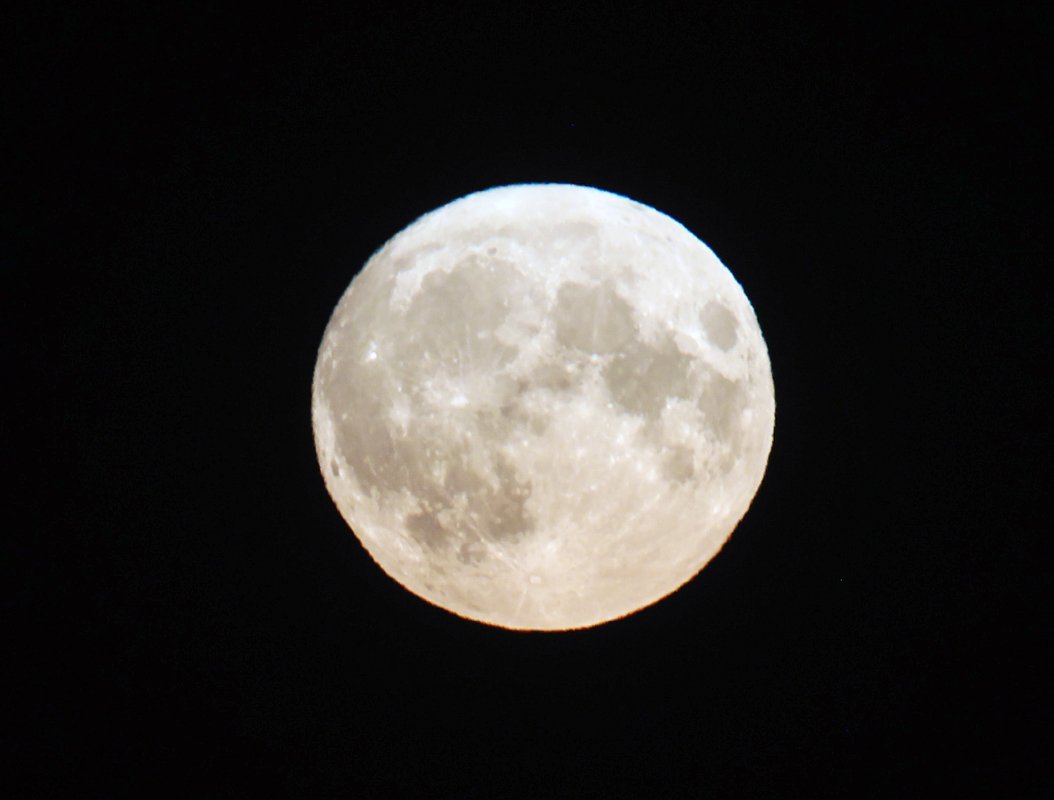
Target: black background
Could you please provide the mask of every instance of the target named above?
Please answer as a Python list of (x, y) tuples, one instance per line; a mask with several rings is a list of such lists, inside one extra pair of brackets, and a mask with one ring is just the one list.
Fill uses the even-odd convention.
[[(143, 2), (119, 6), (40, 6), (10, 19), (8, 120), (16, 202), (7, 217), (4, 360), (17, 371), (5, 436), (13, 444), (9, 605), (13, 711), (3, 748), (16, 759), (15, 796), (294, 796), (376, 798), (844, 796), (898, 797), (940, 792), (1041, 796), (1050, 792), (1049, 616), (1043, 606), (1049, 564), (1038, 497), (1045, 488), (1048, 295), (1038, 290), (1049, 193), (1039, 162), (1050, 133), (1037, 120), (1052, 88), (1040, 55), (1041, 5), (981, 10), (962, 4), (894, 12), (889, 4), (840, 3), (819, 11), (756, 2), (644, 5), (630, 14), (614, 3), (383, 4), (271, 11)], [(310, 382), (320, 336), (339, 295), (371, 252), (417, 216), (472, 190), (523, 181), (575, 182), (622, 193), (669, 213), (710, 244), (752, 299), (770, 350), (777, 393), (777, 432), (766, 478), (751, 510), (722, 552), (694, 582), (655, 606), (617, 623), (568, 634), (521, 634), (466, 622), (414, 598), (375, 567), (337, 514), (318, 474), (310, 428)]]

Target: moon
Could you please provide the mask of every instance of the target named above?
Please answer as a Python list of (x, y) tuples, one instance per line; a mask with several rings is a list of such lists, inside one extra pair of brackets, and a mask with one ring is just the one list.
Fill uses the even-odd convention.
[(312, 384), (312, 416), (315, 445), (326, 486), (340, 513), (377, 564), (410, 592), (461, 617), (511, 629), (560, 630), (589, 627), (628, 615), (661, 599), (689, 581), (717, 554), (751, 504), (766, 468), (774, 427), (774, 388), (767, 350), (751, 304), (737, 281), (707, 246), (675, 220), (641, 203), (598, 189), (566, 184), (525, 184), (493, 188), (460, 198), (414, 221), (371, 257), (339, 301), (322, 338)]

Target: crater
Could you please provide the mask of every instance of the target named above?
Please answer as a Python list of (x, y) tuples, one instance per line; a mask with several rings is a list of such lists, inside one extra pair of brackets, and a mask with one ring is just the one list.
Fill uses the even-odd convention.
[(724, 305), (715, 301), (709, 301), (701, 313), (700, 319), (707, 337), (719, 349), (726, 352), (736, 345), (738, 339), (738, 322), (730, 310)]

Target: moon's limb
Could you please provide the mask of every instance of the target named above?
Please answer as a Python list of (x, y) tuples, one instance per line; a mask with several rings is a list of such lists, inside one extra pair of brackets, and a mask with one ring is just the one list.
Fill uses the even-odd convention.
[(316, 445), (325, 482), (342, 515), (380, 566), (409, 590), (454, 613), (507, 628), (544, 629), (586, 627), (630, 613), (665, 596), (695, 575), (718, 551), (750, 504), (764, 474), (774, 426), (774, 394), (768, 355), (753, 310), (742, 289), (709, 248), (673, 219), (627, 198), (585, 187), (545, 184), (502, 187), (464, 197), (414, 222), (373, 256), (337, 305), (323, 338), (313, 382), (313, 417)]

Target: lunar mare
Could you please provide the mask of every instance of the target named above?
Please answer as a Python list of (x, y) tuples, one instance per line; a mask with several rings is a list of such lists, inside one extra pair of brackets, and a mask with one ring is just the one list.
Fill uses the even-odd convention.
[(507, 628), (549, 630), (586, 627), (626, 615), (663, 597), (687, 582), (717, 553), (748, 508), (762, 480), (772, 440), (775, 404), (770, 364), (757, 319), (741, 287), (710, 249), (680, 224), (648, 206), (596, 189), (557, 183), (499, 187), (463, 197), (415, 221), (374, 254), (343, 295), (325, 331), (314, 372), (312, 410), (316, 448), (327, 488), (345, 520), (384, 572), (421, 597), (461, 616)]

